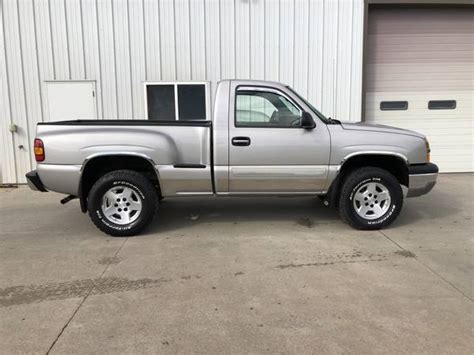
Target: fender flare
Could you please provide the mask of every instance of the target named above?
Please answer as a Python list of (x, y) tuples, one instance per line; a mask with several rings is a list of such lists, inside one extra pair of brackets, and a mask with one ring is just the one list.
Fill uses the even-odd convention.
[(83, 191), (83, 174), (85, 170), (87, 165), (92, 161), (97, 158), (105, 157), (118, 156), (129, 156), (134, 157), (141, 158), (147, 161), (150, 165), (156, 175), (156, 178), (160, 181), (159, 173), (155, 167), (156, 165), (152, 158), (151, 158), (145, 154), (132, 152), (123, 151), (125, 152), (110, 152), (98, 153), (92, 154), (85, 159), (82, 164), (80, 170), (80, 174), (78, 190), (78, 196), (80, 203), (80, 208), (83, 213), (87, 213), (87, 198)]
[(327, 201), (327, 205), (332, 207), (337, 206), (337, 198), (341, 183), (341, 170), (343, 169), (344, 165), (348, 163), (352, 158), (372, 155), (389, 156), (394, 157), (404, 162), (408, 170), (409, 165), (409, 161), (407, 157), (401, 153), (386, 151), (381, 151), (375, 150), (373, 151), (366, 151), (354, 152), (347, 155), (342, 159), (337, 169), (337, 173), (330, 185), (328, 189), (327, 197), (324, 199)]

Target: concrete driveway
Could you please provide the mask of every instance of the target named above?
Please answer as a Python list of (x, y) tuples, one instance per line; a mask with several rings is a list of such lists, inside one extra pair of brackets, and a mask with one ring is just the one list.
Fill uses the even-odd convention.
[(61, 207), (58, 194), (33, 192), (25, 188), (0, 190), (0, 353), (248, 353), (473, 353), (473, 223), (474, 175), (440, 175), (439, 183), (430, 195), (406, 201), (400, 218), (388, 229), (378, 232), (355, 231), (340, 221), (336, 211), (325, 208), (319, 200), (310, 198), (214, 199), (163, 200), (159, 217), (144, 235), (131, 238), (111, 238), (99, 232), (79, 209), (77, 200)]

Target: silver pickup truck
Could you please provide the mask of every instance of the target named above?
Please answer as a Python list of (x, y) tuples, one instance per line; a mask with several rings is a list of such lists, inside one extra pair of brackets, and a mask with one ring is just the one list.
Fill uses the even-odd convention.
[(137, 234), (150, 223), (162, 198), (197, 195), (201, 196), (266, 195), (311, 195), (321, 197), (326, 205), (337, 207), (343, 220), (356, 229), (378, 229), (389, 225), (400, 213), (404, 197), (420, 196), (430, 191), (436, 183), (439, 168), (430, 162), (430, 149), (427, 139), (421, 134), (397, 128), (359, 123), (344, 123), (324, 116), (290, 87), (274, 82), (242, 80), (227, 80), (220, 82), (217, 89), (212, 121), (110, 120), (85, 120), (38, 123), (34, 149), (38, 168), (26, 175), (30, 188), (41, 191), (54, 191), (69, 195), (60, 202), (65, 203), (74, 198), (79, 198), (82, 212), (88, 212), (95, 225), (105, 233), (115, 236), (127, 236)]

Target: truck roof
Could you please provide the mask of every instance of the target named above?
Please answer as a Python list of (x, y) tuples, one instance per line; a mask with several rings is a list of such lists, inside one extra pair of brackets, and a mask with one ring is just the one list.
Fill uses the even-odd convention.
[(264, 86), (269, 86), (279, 88), (281, 89), (287, 87), (287, 85), (279, 82), (262, 80), (246, 79), (226, 79), (218, 82), (218, 84), (225, 82), (232, 82), (236, 83), (240, 85), (245, 85)]

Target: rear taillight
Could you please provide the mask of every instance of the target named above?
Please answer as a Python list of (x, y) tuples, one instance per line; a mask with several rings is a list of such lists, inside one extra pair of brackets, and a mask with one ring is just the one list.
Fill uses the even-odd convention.
[(429, 142), (425, 137), (425, 141), (426, 155), (426, 160), (429, 164), (430, 160), (430, 153), (431, 151)]
[(34, 152), (36, 161), (39, 162), (44, 161), (45, 157), (44, 145), (43, 144), (42, 140), (36, 138), (34, 141)]

